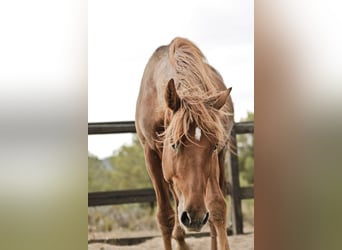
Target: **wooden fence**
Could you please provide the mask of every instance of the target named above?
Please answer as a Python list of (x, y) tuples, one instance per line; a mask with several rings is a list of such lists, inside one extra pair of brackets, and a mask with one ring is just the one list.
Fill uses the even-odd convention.
[[(254, 199), (254, 187), (240, 187), (238, 155), (231, 154), (229, 168), (229, 181), (227, 187), (227, 192), (231, 197), (231, 206), (232, 216), (233, 234), (243, 234), (243, 222), (241, 204), (242, 199)], [(88, 206), (96, 206), (109, 205), (133, 203), (153, 202), (156, 200), (154, 189), (137, 189), (135, 190), (112, 191), (102, 192), (96, 192), (88, 193)], [(112, 122), (88, 123), (88, 135), (123, 133), (136, 133), (136, 130), (134, 121), (128, 121), (124, 122)], [(233, 146), (237, 148), (236, 138), (236, 134), (254, 133), (254, 122), (241, 122), (235, 123), (232, 130)]]

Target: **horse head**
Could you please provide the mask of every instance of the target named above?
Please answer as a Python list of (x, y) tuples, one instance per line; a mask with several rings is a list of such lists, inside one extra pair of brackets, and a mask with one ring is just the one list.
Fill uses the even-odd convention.
[[(213, 94), (210, 98), (202, 99), (198, 97), (194, 100), (190, 101), (178, 95), (173, 78), (168, 83), (165, 90), (165, 102), (169, 110), (166, 112), (165, 121), (165, 125), (166, 129), (164, 133), (163, 144), (162, 165), (164, 178), (169, 184), (177, 205), (178, 217), (180, 224), (189, 231), (200, 231), (209, 219), (209, 214), (206, 202), (207, 198), (207, 188), (210, 183), (218, 183), (219, 173), (219, 165), (218, 154), (224, 146), (225, 138), (218, 138), (223, 136), (223, 131), (223, 126), (220, 127), (219, 111), (226, 103), (231, 89), (230, 89)], [(216, 179), (216, 182), (209, 182), (210, 178)]]

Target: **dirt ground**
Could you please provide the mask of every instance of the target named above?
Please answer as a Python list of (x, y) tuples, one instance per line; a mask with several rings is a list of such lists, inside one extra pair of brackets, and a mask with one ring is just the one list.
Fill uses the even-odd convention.
[[(115, 245), (108, 244), (102, 243), (92, 243), (88, 244), (88, 250), (120, 250), (118, 249), (127, 250), (163, 250), (162, 239), (159, 235), (147, 240), (139, 244), (129, 246)], [(240, 235), (229, 236), (228, 239), (231, 250), (254, 250), (254, 228), (244, 229), (245, 233), (246, 234)], [(206, 250), (210, 249), (210, 237), (202, 237), (200, 238), (190, 237), (185, 240), (190, 247), (190, 249), (197, 250)], [(172, 241), (173, 249), (177, 249), (176, 247), (177, 245), (175, 241)], [(94, 240), (93, 234), (89, 239), (93, 238)]]

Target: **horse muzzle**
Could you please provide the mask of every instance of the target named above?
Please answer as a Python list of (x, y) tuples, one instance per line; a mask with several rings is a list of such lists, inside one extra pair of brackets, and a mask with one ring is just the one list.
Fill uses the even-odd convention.
[(209, 214), (208, 212), (202, 213), (197, 213), (190, 211), (183, 211), (181, 215), (180, 216), (180, 221), (185, 228), (189, 231), (192, 231), (199, 232), (202, 228), (207, 222), (209, 218)]

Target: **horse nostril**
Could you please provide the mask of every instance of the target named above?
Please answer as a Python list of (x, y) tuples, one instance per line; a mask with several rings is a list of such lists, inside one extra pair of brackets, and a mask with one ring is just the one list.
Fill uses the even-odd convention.
[(209, 218), (209, 213), (207, 212), (204, 217), (202, 221), (202, 225), (205, 225), (207, 222)]
[(181, 221), (185, 226), (189, 226), (191, 222), (191, 220), (190, 216), (188, 212), (184, 211), (181, 216)]

